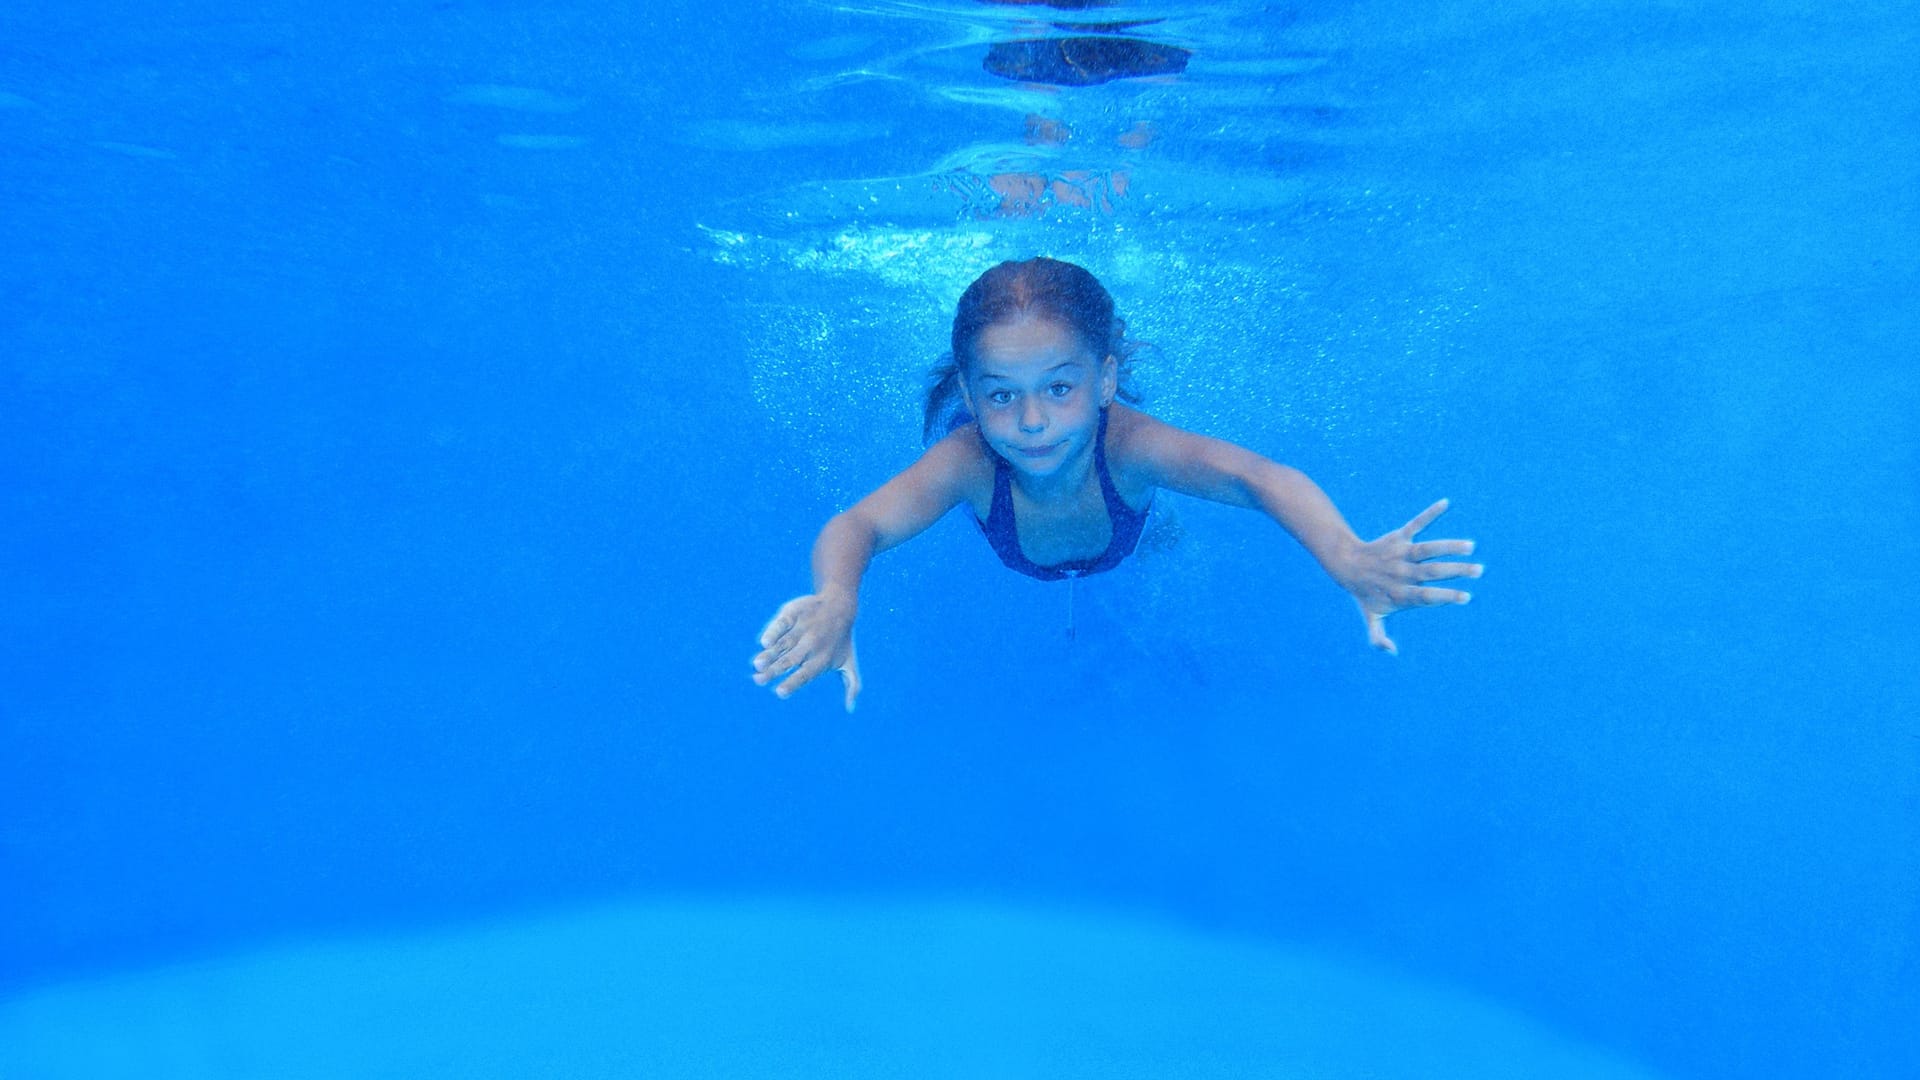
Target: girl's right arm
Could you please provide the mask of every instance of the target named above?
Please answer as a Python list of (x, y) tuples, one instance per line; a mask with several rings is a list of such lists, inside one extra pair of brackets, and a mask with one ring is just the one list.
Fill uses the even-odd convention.
[(764, 686), (785, 675), (774, 692), (783, 699), (828, 670), (840, 670), (846, 687), (845, 707), (851, 713), (861, 686), (853, 637), (860, 581), (873, 556), (921, 533), (965, 498), (986, 462), (972, 428), (955, 431), (928, 450), (919, 460), (848, 510), (834, 516), (820, 532), (812, 552), (813, 593), (790, 600), (782, 606), (760, 635), (761, 650), (753, 660), (755, 684)]

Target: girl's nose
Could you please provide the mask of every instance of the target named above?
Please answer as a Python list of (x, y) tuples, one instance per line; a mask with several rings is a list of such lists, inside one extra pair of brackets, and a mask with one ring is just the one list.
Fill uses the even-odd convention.
[(1039, 433), (1047, 426), (1044, 411), (1038, 403), (1030, 399), (1023, 406), (1020, 419), (1022, 430), (1029, 433)]

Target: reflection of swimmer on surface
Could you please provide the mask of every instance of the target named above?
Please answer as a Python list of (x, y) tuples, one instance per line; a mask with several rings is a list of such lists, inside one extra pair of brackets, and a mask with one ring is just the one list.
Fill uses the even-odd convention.
[(1063, 38), (1028, 39), (993, 43), (982, 65), (992, 74), (1016, 81), (1062, 86), (1091, 86), (1123, 78), (1174, 75), (1184, 71), (1192, 54), (1187, 49), (1126, 37), (1079, 36)]
[[(1055, 206), (1094, 210), (1111, 215), (1116, 201), (1126, 197), (1132, 181), (1127, 169), (1100, 170), (1069, 169), (1049, 172), (1031, 171), (1005, 171), (982, 176), (968, 172), (956, 172), (945, 179), (947, 189), (963, 199), (974, 216), (1036, 217)], [(1072, 132), (1062, 121), (1031, 113), (1025, 119), (1025, 142), (1032, 146), (1062, 146), (1072, 138)], [(1141, 120), (1115, 138), (1121, 148), (1137, 150), (1150, 144), (1156, 132), (1152, 125)]]
[[(1067, 37), (1029, 37), (992, 43), (982, 65), (988, 72), (1007, 79), (1048, 86), (1085, 87), (1120, 79), (1175, 75), (1185, 70), (1191, 51), (1127, 35), (1160, 19), (1112, 22), (1057, 22), (1037, 26), (1068, 32)], [(1036, 217), (1057, 206), (1113, 213), (1115, 201), (1125, 197), (1132, 179), (1125, 169), (1102, 170), (1081, 168), (1045, 171), (1008, 170), (982, 175), (962, 171), (945, 178), (947, 189), (960, 196), (973, 216)], [(1064, 122), (1031, 113), (1026, 120), (1025, 142), (1032, 146), (1060, 146), (1072, 137)], [(1005, 6), (1040, 6), (1073, 11), (1106, 6), (1111, 0), (982, 0)], [(1153, 140), (1153, 127), (1140, 121), (1117, 138), (1118, 145), (1127, 150), (1141, 150)]]
[(1063, 145), (1072, 138), (1071, 130), (1061, 121), (1035, 113), (1029, 113), (1025, 118), (1024, 141), (1029, 145), (1047, 145), (1054, 146)]
[(981, 2), (1005, 6), (1043, 6), (1063, 10), (1084, 10), (1112, 5), (1115, 0), (981, 0)]
[(1125, 197), (1130, 184), (1130, 175), (1124, 170), (1101, 172), (1075, 169), (1051, 175), (1038, 173), (999, 173), (986, 178), (986, 186), (999, 198), (993, 213), (1005, 216), (1039, 216), (1051, 206), (1067, 206), (1085, 209), (1095, 209), (1106, 215), (1114, 211), (1113, 201)]
[[(1124, 34), (1157, 23), (1159, 18), (1128, 21), (1091, 23), (1055, 22), (1049, 26), (1074, 36), (1062, 37), (1034, 37), (993, 43), (982, 63), (985, 70), (1000, 77), (1028, 83), (1076, 87), (1097, 85), (1118, 79), (1176, 75), (1184, 71), (1192, 53), (1186, 49)], [(1002, 6), (1044, 6), (1068, 11), (1107, 6), (1108, 0), (984, 0)]]

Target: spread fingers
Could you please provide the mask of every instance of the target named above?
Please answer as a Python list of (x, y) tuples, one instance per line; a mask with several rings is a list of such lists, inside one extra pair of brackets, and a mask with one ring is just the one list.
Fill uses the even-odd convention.
[(827, 668), (827, 660), (819, 657), (810, 657), (790, 674), (774, 691), (778, 697), (785, 699), (798, 689), (824, 672)]
[(1432, 587), (1412, 587), (1405, 590), (1404, 601), (1405, 606), (1432, 606), (1469, 603), (1470, 594), (1465, 591)]
[(1444, 556), (1467, 556), (1473, 554), (1476, 544), (1470, 540), (1436, 540), (1414, 543), (1409, 548), (1408, 557), (1416, 562)]
[(1402, 527), (1402, 532), (1405, 536), (1410, 538), (1423, 530), (1442, 514), (1446, 511), (1449, 505), (1449, 500), (1443, 498), (1434, 503)]
[(764, 648), (772, 648), (779, 639), (793, 628), (794, 620), (788, 613), (784, 605), (780, 612), (768, 623), (759, 636), (758, 642)]
[(755, 681), (762, 685), (804, 663), (812, 653), (812, 643), (807, 635), (789, 632), (782, 635), (754, 658)]
[(755, 658), (753, 663), (754, 669), (753, 681), (758, 685), (764, 686), (797, 666), (798, 661), (791, 659), (784, 660), (778, 653), (764, 652)]
[(1478, 578), (1482, 575), (1484, 568), (1482, 564), (1452, 562), (1416, 563), (1416, 580), (1431, 581), (1459, 578)]

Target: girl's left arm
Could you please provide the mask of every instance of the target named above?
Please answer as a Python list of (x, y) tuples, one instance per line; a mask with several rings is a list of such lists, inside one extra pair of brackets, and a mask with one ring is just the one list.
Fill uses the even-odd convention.
[(1441, 557), (1472, 555), (1472, 540), (1417, 541), (1413, 538), (1447, 509), (1447, 499), (1436, 502), (1404, 525), (1370, 542), (1359, 539), (1330, 499), (1306, 474), (1229, 442), (1184, 431), (1137, 412), (1132, 415), (1125, 450), (1126, 467), (1155, 486), (1214, 501), (1263, 512), (1287, 530), (1310, 553), (1333, 580), (1355, 598), (1368, 628), (1371, 645), (1392, 654), (1398, 649), (1385, 632), (1386, 616), (1413, 607), (1468, 603), (1469, 593), (1428, 583), (1482, 575), (1482, 564), (1428, 561)]

